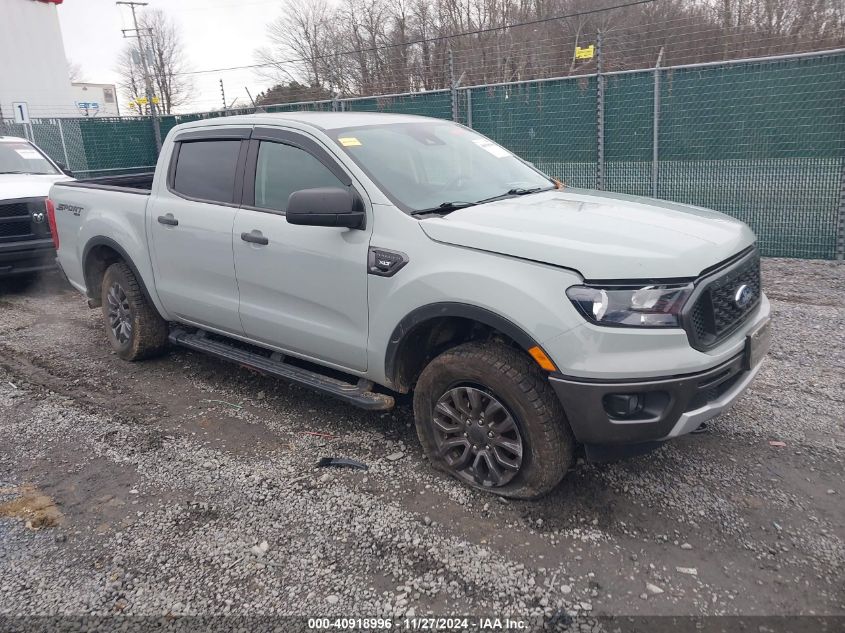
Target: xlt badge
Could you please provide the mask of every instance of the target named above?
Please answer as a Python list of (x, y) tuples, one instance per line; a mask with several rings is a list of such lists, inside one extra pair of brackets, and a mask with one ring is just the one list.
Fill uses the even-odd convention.
[(408, 263), (409, 259), (405, 253), (388, 249), (374, 247), (370, 247), (368, 254), (368, 273), (377, 276), (390, 277), (395, 274)]

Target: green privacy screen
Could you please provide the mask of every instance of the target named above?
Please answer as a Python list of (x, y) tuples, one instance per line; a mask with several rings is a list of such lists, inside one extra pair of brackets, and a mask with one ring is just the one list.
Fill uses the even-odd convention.
[[(454, 111), (459, 121), (496, 140), (553, 177), (577, 187), (596, 187), (600, 165), (603, 169), (605, 190), (656, 197), (712, 208), (747, 222), (756, 232), (764, 255), (831, 259), (837, 256), (838, 217), (845, 211), (845, 53), (833, 52), (814, 55), (608, 74), (602, 77), (603, 91), (595, 75), (485, 86), (461, 87), (454, 92), (446, 90), (267, 106), (269, 112), (312, 111), (391, 112), (451, 119)], [(82, 119), (40, 119), (25, 127), (6, 120), (0, 132), (33, 138), (56, 160), (64, 163), (84, 177), (151, 167), (157, 158), (150, 118)], [(228, 115), (233, 111), (164, 116), (161, 120), (162, 138), (178, 123)], [(603, 109), (597, 106), (603, 93)]]
[[(747, 222), (756, 231), (763, 254), (773, 256), (833, 259), (837, 254), (837, 224), (843, 203), (845, 156), (845, 54), (673, 69), (650, 70), (604, 76), (603, 138), (605, 190), (656, 197), (715, 209)], [(471, 88), (469, 114), (460, 118), (553, 176), (575, 186), (596, 187), (598, 148), (596, 77)], [(653, 160), (657, 130), (657, 165)]]
[(596, 81), (594, 77), (472, 88), (464, 104), (470, 112), (462, 117), (463, 123), (471, 123), (473, 128), (497, 141), (551, 176), (576, 187), (593, 187), (595, 182), (597, 151)]
[(841, 203), (843, 170), (845, 155), (845, 56), (764, 62), (704, 69), (690, 69), (665, 72), (661, 89), (660, 154), (657, 196), (712, 208), (747, 222), (756, 232), (765, 255), (832, 259), (835, 255), (837, 214)]

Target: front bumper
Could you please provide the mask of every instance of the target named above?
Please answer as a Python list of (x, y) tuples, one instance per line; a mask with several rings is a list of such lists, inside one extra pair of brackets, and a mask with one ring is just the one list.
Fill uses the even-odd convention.
[(51, 238), (26, 240), (0, 244), (0, 278), (10, 276), (30, 274), (53, 269), (55, 256), (55, 249)]
[[(657, 442), (677, 437), (695, 430), (701, 423), (717, 416), (730, 406), (744, 392), (759, 370), (762, 360), (749, 367), (746, 353), (740, 353), (724, 363), (702, 372), (672, 377), (631, 381), (605, 381), (554, 376), (550, 377), (550, 381), (563, 406), (576, 439), (586, 445), (612, 445)], [(606, 408), (607, 398), (615, 394), (640, 394), (644, 403), (643, 410), (631, 418), (614, 417)]]

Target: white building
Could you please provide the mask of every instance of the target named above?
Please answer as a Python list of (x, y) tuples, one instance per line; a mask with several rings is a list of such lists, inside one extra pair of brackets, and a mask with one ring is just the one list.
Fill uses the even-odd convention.
[(112, 84), (105, 84), (82, 82), (73, 82), (72, 87), (78, 116), (97, 117), (115, 117), (120, 115), (116, 86)]
[(25, 103), (30, 117), (35, 118), (81, 116), (75, 103), (77, 99), (68, 74), (68, 64), (65, 54), (57, 10), (63, 0), (0, 0), (0, 118), (10, 119), (14, 117), (13, 103)]

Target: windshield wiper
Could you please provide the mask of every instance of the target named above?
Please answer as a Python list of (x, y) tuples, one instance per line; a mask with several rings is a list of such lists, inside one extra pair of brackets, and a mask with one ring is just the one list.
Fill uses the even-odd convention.
[(547, 191), (555, 189), (553, 185), (552, 187), (517, 188), (513, 188), (504, 193), (479, 200), (473, 203), (459, 203), (465, 206), (455, 207), (456, 208), (463, 208), (466, 206), (478, 205), (496, 201), (512, 197), (536, 193), (543, 191)]
[(452, 211), (511, 197), (525, 195), (554, 189), (555, 187), (513, 188), (504, 193), (494, 196), (473, 202), (461, 201), (455, 201), (445, 202), (436, 207), (413, 211), (410, 215), (418, 215), (432, 213), (447, 213)]
[(550, 187), (541, 187), (537, 187), (529, 188), (514, 188), (508, 191), (508, 194), (513, 195), (519, 196), (538, 192), (546, 190), (550, 190), (554, 188), (554, 186)]
[(477, 201), (476, 204), (479, 204), (496, 201), (502, 199), (515, 196), (520, 196), (539, 192), (554, 189), (553, 185), (552, 187), (515, 188), (513, 188), (504, 193)]
[(446, 213), (478, 204), (477, 202), (457, 201), (450, 201), (448, 202), (444, 202), (436, 207), (412, 211), (410, 215), (418, 215), (430, 213)]

